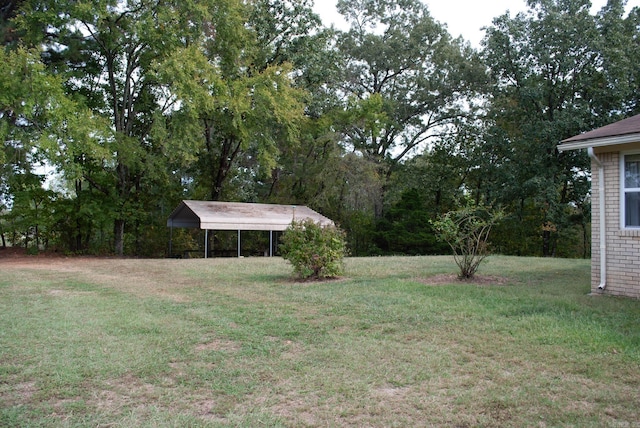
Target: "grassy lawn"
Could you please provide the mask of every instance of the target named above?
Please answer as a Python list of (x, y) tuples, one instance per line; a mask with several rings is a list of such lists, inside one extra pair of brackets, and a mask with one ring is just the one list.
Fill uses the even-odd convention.
[(479, 274), (501, 278), (500, 284), (429, 284), (427, 278), (456, 271), (450, 257), (348, 258), (345, 279), (323, 283), (296, 283), (289, 278), (291, 269), (282, 259), (137, 260), (101, 259), (52, 259), (10, 263), (0, 260), (0, 426), (125, 427), (134, 426), (211, 427), (392, 426), (540, 426), (640, 427), (640, 301), (589, 296), (589, 261), (500, 257), (489, 258)]

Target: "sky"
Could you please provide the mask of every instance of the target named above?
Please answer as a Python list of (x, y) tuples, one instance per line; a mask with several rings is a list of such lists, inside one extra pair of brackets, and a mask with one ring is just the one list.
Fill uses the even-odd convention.
[[(432, 16), (438, 21), (446, 24), (450, 34), (455, 37), (462, 35), (464, 39), (470, 42), (473, 47), (478, 48), (485, 32), (481, 28), (491, 25), (493, 18), (503, 15), (508, 9), (512, 16), (527, 9), (525, 0), (423, 0), (427, 5)], [(335, 8), (336, 0), (315, 0), (314, 11), (319, 14), (326, 26), (334, 24), (339, 28), (344, 30), (348, 28)], [(606, 0), (592, 0), (592, 9), (593, 13), (597, 12), (600, 8), (606, 4)], [(635, 6), (640, 6), (640, 0), (627, 0), (627, 10)]]

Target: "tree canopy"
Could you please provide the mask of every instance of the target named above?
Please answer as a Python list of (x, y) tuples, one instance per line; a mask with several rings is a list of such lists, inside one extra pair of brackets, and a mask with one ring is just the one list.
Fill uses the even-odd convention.
[(335, 219), (346, 232), (351, 254), (423, 254), (447, 251), (435, 238), (432, 221), (470, 201), (479, 206), (500, 207), (505, 217), (491, 232), (493, 249), (508, 254), (585, 257), (589, 252), (590, 191), (588, 159), (584, 153), (558, 153), (555, 146), (563, 139), (639, 112), (640, 9), (627, 10), (624, 0), (611, 0), (594, 15), (589, 0), (528, 0), (526, 12), (497, 16), (486, 30), (481, 49), (449, 34), (445, 25), (431, 17), (427, 4), (418, 0), (339, 0), (336, 6), (350, 26), (346, 31), (323, 27), (311, 0), (191, 0), (180, 2), (129, 0), (45, 1), (9, 1), (0, 9), (2, 45), (0, 52), (0, 232), (5, 243), (74, 252), (159, 256), (167, 253), (166, 217), (181, 198), (306, 204)]

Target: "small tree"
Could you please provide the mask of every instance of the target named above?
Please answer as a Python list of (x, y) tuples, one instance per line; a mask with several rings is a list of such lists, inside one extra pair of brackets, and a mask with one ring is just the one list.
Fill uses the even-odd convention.
[(453, 251), (455, 261), (460, 270), (459, 279), (472, 279), (482, 261), (490, 254), (488, 240), (491, 229), (503, 216), (502, 211), (492, 211), (485, 207), (468, 205), (457, 210), (448, 212), (432, 223), (436, 231), (438, 238), (448, 243)]
[(283, 234), (280, 248), (283, 258), (292, 264), (295, 273), (305, 279), (330, 278), (340, 276), (344, 271), (344, 258), (347, 254), (345, 235), (343, 231), (334, 226), (322, 226), (308, 219), (303, 221), (293, 221)]

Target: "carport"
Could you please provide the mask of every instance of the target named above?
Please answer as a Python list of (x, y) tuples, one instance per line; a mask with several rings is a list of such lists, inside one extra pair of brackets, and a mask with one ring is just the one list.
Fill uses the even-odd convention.
[(173, 228), (197, 228), (205, 231), (204, 246), (204, 258), (209, 257), (209, 231), (237, 231), (237, 256), (241, 257), (241, 231), (269, 231), (269, 256), (273, 256), (273, 232), (285, 231), (293, 220), (304, 220), (309, 219), (322, 225), (334, 225), (330, 219), (305, 206), (268, 204), (184, 200), (173, 211), (167, 221), (167, 225), (170, 229), (169, 255), (173, 255)]

